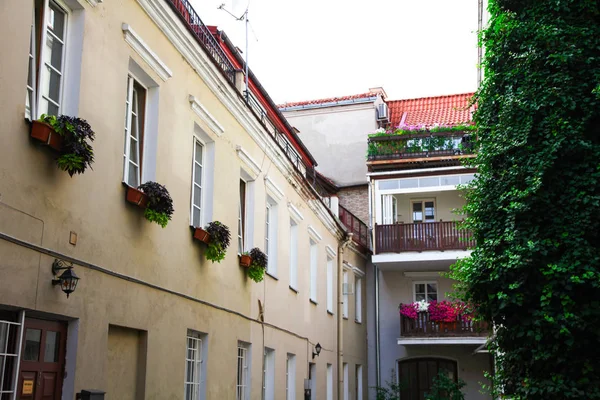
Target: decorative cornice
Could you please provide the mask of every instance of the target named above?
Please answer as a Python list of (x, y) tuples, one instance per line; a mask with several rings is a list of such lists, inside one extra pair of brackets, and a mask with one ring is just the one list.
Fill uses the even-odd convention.
[(218, 122), (206, 109), (193, 95), (189, 95), (189, 99), (190, 105), (192, 109), (208, 126), (218, 137), (222, 136), (225, 131), (224, 129)]
[(327, 254), (334, 258), (335, 258), (337, 254), (336, 252), (331, 246), (327, 245), (326, 248), (326, 250)]
[(300, 212), (291, 202), (288, 202), (288, 209), (290, 213), (290, 216), (298, 223), (304, 219), (303, 215)]
[(365, 272), (364, 272), (360, 269), (357, 267), (352, 265), (346, 261), (344, 261), (343, 264), (343, 268), (349, 271), (351, 271), (357, 276), (360, 278), (362, 278), (365, 276)]
[(236, 149), (238, 156), (242, 162), (242, 166), (244, 169), (252, 178), (254, 180), (259, 176), (260, 172), (260, 168), (258, 164), (252, 158), (241, 146), (236, 146)]
[(322, 240), (322, 236), (315, 230), (313, 226), (309, 226), (308, 229), (309, 236), (311, 236), (311, 238), (317, 242), (318, 242)]
[(127, 23), (122, 23), (122, 29), (125, 40), (142, 58), (157, 74), (164, 82), (172, 76), (172, 72), (146, 44), (140, 37)]
[(267, 176), (264, 177), (265, 185), (268, 193), (271, 194), (274, 199), (278, 201), (283, 199), (284, 197), (284, 192)]

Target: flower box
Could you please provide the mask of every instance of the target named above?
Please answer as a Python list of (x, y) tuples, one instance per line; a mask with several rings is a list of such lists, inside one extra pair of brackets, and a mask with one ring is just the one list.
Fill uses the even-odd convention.
[(135, 188), (128, 186), (127, 188), (126, 199), (127, 201), (140, 207), (141, 208), (145, 209), (148, 203), (148, 195), (141, 191)]
[(251, 264), (252, 260), (252, 259), (249, 255), (245, 254), (242, 254), (239, 259), (239, 263), (241, 267), (249, 268)]
[(59, 151), (62, 149), (63, 138), (59, 134), (55, 132), (53, 128), (47, 123), (36, 120), (32, 122), (32, 127), (30, 135), (31, 137), (56, 150)]
[(210, 240), (210, 235), (207, 231), (200, 227), (196, 227), (194, 230), (194, 234), (193, 235), (194, 239), (204, 242), (205, 244), (209, 244)]

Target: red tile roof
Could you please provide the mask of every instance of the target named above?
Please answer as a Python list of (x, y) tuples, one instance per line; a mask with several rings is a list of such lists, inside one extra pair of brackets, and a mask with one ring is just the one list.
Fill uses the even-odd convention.
[(352, 95), (320, 99), (304, 101), (294, 102), (290, 102), (278, 105), (278, 108), (284, 108), (302, 106), (312, 105), (316, 105), (328, 103), (333, 103), (351, 100), (368, 98), (371, 97), (376, 97), (378, 93), (369, 92), (364, 93)]
[(402, 123), (406, 125), (432, 125), (436, 124), (445, 125), (453, 125), (471, 122), (471, 113), (475, 107), (469, 103), (474, 93), (461, 94), (421, 98), (390, 101), (387, 102), (389, 111), (391, 126), (395, 127)]

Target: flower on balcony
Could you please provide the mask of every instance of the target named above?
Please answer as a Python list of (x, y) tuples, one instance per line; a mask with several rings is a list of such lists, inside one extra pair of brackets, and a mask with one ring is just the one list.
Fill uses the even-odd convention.
[(427, 312), (429, 307), (429, 303), (425, 300), (421, 300), (421, 301), (416, 302), (418, 312)]
[(458, 312), (457, 308), (456, 303), (452, 303), (446, 299), (442, 301), (432, 301), (429, 308), (429, 318), (431, 321), (442, 322), (453, 322), (457, 320)]
[(411, 303), (407, 304), (401, 304), (400, 307), (400, 314), (408, 318), (412, 319), (416, 319), (418, 315), (418, 305), (415, 303)]

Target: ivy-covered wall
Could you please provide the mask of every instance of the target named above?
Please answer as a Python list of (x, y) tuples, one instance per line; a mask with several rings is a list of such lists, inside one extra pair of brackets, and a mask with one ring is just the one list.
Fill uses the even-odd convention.
[(479, 170), (466, 210), (471, 216), (469, 224), (478, 242), (472, 256), (454, 267), (453, 277), (461, 281), (462, 297), (478, 305), (479, 312), (494, 323), (497, 329), (492, 346), (496, 348), (497, 375), (495, 388), (516, 399), (600, 399), (600, 33), (600, 6), (597, 0), (489, 0), (490, 24), (483, 34), (485, 79), (477, 94), (478, 109), (475, 115), (480, 145), (476, 160)]

